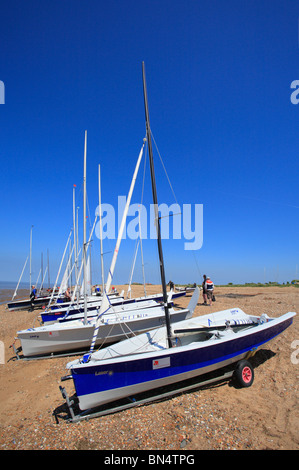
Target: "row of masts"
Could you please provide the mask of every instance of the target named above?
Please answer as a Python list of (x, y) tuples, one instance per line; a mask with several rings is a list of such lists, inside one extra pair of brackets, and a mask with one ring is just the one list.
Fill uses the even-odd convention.
[[(154, 205), (160, 270), (162, 289), (166, 323), (168, 346), (172, 348), (170, 323), (169, 314), (169, 309), (167, 299), (166, 282), (161, 238), (160, 219), (158, 211), (158, 203), (153, 156), (149, 114), (144, 61), (142, 67), (145, 115), (146, 127), (146, 138), (143, 143), (136, 165), (125, 208), (119, 231), (118, 237), (107, 279), (106, 286), (104, 282), (103, 249), (102, 238), (102, 228), (101, 207), (100, 164), (98, 168), (99, 182), (99, 211), (100, 229), (101, 251), (102, 292), (102, 300), (100, 312), (100, 317), (109, 304), (108, 295), (109, 294), (116, 261), (129, 207), (143, 152), (145, 143), (147, 140), (149, 157), (153, 200)], [(83, 190), (83, 245), (82, 250), (83, 260), (83, 287), (84, 309), (84, 322), (86, 325), (87, 319), (87, 253), (95, 223), (94, 224), (88, 241), (87, 242), (86, 223), (86, 171), (87, 149), (87, 131), (85, 131), (84, 148)], [(78, 281), (81, 275), (82, 264), (78, 273), (78, 259), (79, 255), (78, 248), (78, 239), (76, 235), (78, 232), (78, 220), (75, 215), (75, 187), (73, 190), (73, 227), (70, 233), (63, 257), (63, 259), (73, 231), (73, 236), (74, 240), (72, 252), (74, 251), (75, 265), (76, 288), (71, 297), (74, 302)], [(31, 286), (32, 266), (31, 262), (32, 240), (32, 228), (31, 226), (30, 239), (30, 288)], [(49, 304), (51, 303), (61, 269), (62, 263), (61, 261), (56, 281)], [(94, 331), (96, 335), (97, 325)]]
[[(91, 244), (92, 235), (95, 227), (96, 217), (88, 239), (87, 241), (86, 214), (87, 205), (86, 188), (87, 184), (86, 173), (87, 147), (87, 131), (85, 131), (84, 148), (83, 190), (83, 246), (79, 250), (78, 229), (78, 211), (79, 207), (76, 208), (76, 185), (73, 186), (73, 226), (70, 231), (64, 250), (58, 270), (57, 275), (50, 297), (49, 305), (52, 303), (53, 299), (58, 298), (56, 294), (61, 295), (68, 289), (72, 295), (72, 301), (79, 298), (79, 290), (85, 304), (90, 292), (87, 282), (91, 282), (91, 256), (87, 256), (88, 249)], [(100, 233), (101, 271), (101, 277), (102, 293), (105, 289), (102, 221), (101, 180), (101, 168), (98, 164), (99, 212), (98, 210)], [(146, 296), (144, 265), (141, 235), (141, 226), (139, 225), (139, 237), (137, 246), (135, 251), (133, 264), (131, 271), (127, 295), (131, 297), (131, 286), (138, 249), (140, 244), (141, 250), (142, 268), (144, 291)], [(30, 257), (30, 289), (32, 285), (32, 272), (31, 268), (32, 250), (32, 224), (30, 232), (30, 254), (27, 258), (23, 268), (12, 301), (16, 294), (29, 257)], [(35, 284), (37, 286), (41, 272), (42, 274), (42, 282), (38, 292), (40, 294), (47, 270), (49, 272), (49, 250), (48, 252), (48, 266), (45, 272), (43, 270), (43, 256), (40, 270), (38, 278)], [(121, 235), (119, 235), (112, 263), (112, 272), (114, 269), (121, 238)], [(124, 214), (122, 226), (120, 229), (122, 235), (125, 223), (125, 216)], [(108, 277), (108, 281), (110, 290), (112, 278)], [(81, 267), (79, 265), (79, 258), (82, 251)], [(75, 286), (73, 286), (73, 272), (75, 275)], [(63, 276), (61, 276), (64, 264), (66, 265)], [(141, 160), (142, 152), (140, 153), (138, 167)], [(138, 168), (135, 174), (134, 183), (136, 179)], [(126, 215), (130, 205), (127, 204)], [(139, 223), (141, 225), (140, 214), (139, 214)], [(81, 281), (82, 273), (83, 266), (83, 278)], [(133, 183), (131, 194), (133, 190), (134, 185)]]
[[(24, 264), (15, 290), (12, 299), (13, 300), (17, 294), (18, 289), (26, 267), (27, 266), (28, 258), (29, 260), (29, 292), (31, 292), (32, 282), (32, 232), (33, 226), (32, 224), (30, 231), (30, 252), (26, 259)], [(39, 282), (40, 277), (41, 277), (41, 281), (39, 291), (40, 294), (44, 287), (45, 278), (48, 271), (48, 289), (50, 289), (50, 273), (49, 254), (49, 250), (47, 250), (47, 265), (45, 271), (43, 269), (43, 253), (41, 253), (41, 267), (39, 271), (37, 279), (35, 283), (35, 286), (37, 286)]]

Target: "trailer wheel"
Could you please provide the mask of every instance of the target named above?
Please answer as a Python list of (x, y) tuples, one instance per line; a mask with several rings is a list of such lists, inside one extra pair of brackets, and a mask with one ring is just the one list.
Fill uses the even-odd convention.
[(254, 370), (252, 366), (249, 361), (243, 360), (238, 363), (234, 373), (234, 376), (238, 384), (242, 387), (250, 387), (252, 384), (254, 380)]

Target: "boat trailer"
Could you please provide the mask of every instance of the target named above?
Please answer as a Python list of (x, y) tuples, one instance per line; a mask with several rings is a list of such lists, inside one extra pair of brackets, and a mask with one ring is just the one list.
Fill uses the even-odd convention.
[[(79, 408), (76, 396), (69, 397), (69, 396), (65, 388), (60, 385), (59, 388), (61, 392), (62, 396), (65, 401), (64, 410), (67, 409), (68, 416), (67, 418), (59, 416), (60, 411), (57, 409), (52, 412), (54, 416), (57, 424), (59, 424), (59, 417), (70, 422), (75, 423), (80, 421), (87, 420), (107, 415), (119, 412), (124, 410), (169, 398), (175, 395), (210, 385), (214, 383), (226, 381), (234, 375), (234, 371), (228, 371), (222, 375), (202, 381), (197, 381), (192, 384), (166, 391), (161, 393), (162, 388), (156, 389), (156, 393), (151, 393), (150, 396), (145, 392), (135, 397), (128, 397), (108, 405), (86, 410), (82, 412)], [(64, 381), (72, 378), (72, 375), (64, 377), (60, 380)], [(170, 387), (163, 387), (165, 389)]]
[[(222, 369), (222, 375), (218, 375), (216, 371), (205, 374), (201, 378), (197, 377), (175, 384), (162, 387), (155, 389), (150, 392), (144, 392), (139, 394), (134, 397), (129, 397), (101, 406), (83, 411), (79, 410), (78, 399), (75, 394), (70, 398), (65, 388), (60, 385), (59, 388), (66, 403), (52, 412), (58, 425), (59, 417), (70, 422), (76, 423), (83, 420), (87, 420), (119, 412), (124, 410), (169, 398), (173, 396), (177, 395), (214, 384), (225, 382), (234, 377), (237, 387), (250, 387), (254, 380), (254, 369), (252, 365), (248, 360), (256, 354), (256, 347), (253, 350), (249, 351), (245, 358)], [(72, 375), (68, 375), (61, 378), (61, 382), (72, 379)], [(62, 409), (67, 413), (67, 417), (63, 417), (59, 414)]]
[(25, 356), (21, 354), (22, 350), (22, 346), (18, 347), (15, 346), (15, 342), (9, 346), (9, 348), (13, 348), (15, 354), (16, 355), (9, 360), (17, 359), (16, 360), (28, 361), (33, 360), (48, 359), (65, 357), (82, 355), (86, 353), (90, 350), (83, 350), (71, 351), (63, 353), (51, 353), (47, 355)]

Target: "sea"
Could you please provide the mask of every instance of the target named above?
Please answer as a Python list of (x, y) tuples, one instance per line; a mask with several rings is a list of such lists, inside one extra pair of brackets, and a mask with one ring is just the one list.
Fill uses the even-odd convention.
[[(5, 281), (0, 281), (0, 305), (6, 303), (11, 300), (14, 294), (17, 284), (17, 282)], [(29, 298), (30, 291), (29, 286), (29, 282), (20, 282), (17, 293), (15, 299), (28, 298)]]
[[(11, 301), (18, 283), (16, 280), (16, 282), (10, 281), (0, 281), (0, 305), (7, 303), (9, 301)], [(20, 282), (19, 286), (18, 287), (17, 294), (14, 300), (21, 299), (29, 299), (29, 296), (31, 291), (29, 282)], [(48, 284), (44, 287), (48, 289)], [(52, 285), (51, 283), (51, 287), (53, 287)]]

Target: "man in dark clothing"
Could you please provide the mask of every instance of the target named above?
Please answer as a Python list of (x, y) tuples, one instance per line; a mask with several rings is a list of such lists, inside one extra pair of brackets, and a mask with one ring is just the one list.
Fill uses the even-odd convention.
[(169, 281), (169, 284), (170, 290), (174, 290), (174, 283), (171, 281)]
[(203, 280), (204, 278), (202, 285), (202, 291), (204, 303), (204, 305), (209, 305), (207, 304), (207, 300), (206, 283), (206, 275), (203, 275)]
[(211, 277), (207, 277), (206, 279), (205, 286), (207, 298), (209, 301), (210, 307), (212, 304), (214, 288), (214, 285), (210, 278)]
[(31, 306), (29, 311), (33, 311), (34, 309), (34, 300), (36, 297), (37, 291), (34, 285), (32, 285), (32, 290), (30, 296), (30, 298)]

